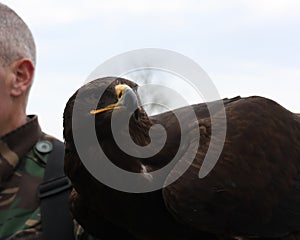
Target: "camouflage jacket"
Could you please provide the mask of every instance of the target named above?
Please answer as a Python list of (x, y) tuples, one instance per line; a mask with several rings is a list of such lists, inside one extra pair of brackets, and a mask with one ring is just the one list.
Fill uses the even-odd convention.
[[(0, 240), (6, 239), (10, 240), (41, 239), (42, 226), (41, 225), (41, 214), (39, 205), (40, 201), (38, 197), (38, 188), (43, 179), (47, 160), (51, 149), (41, 150), (38, 146), (41, 141), (46, 140), (53, 142), (54, 138), (43, 133), (39, 125), (37, 116), (28, 116), (28, 120), (26, 124), (11, 132), (1, 137), (0, 142)], [(77, 223), (75, 231), (77, 239), (95, 239), (83, 232)]]

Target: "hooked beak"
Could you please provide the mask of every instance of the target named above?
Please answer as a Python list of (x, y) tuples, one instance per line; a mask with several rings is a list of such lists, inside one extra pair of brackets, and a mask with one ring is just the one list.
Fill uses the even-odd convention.
[(115, 86), (116, 95), (118, 99), (117, 103), (112, 104), (100, 109), (92, 110), (91, 109), (90, 114), (97, 114), (105, 112), (111, 110), (125, 108), (127, 111), (134, 112), (136, 119), (140, 118), (139, 117), (139, 112), (142, 108), (138, 105), (138, 100), (137, 96), (133, 90), (128, 85), (124, 84), (120, 84)]

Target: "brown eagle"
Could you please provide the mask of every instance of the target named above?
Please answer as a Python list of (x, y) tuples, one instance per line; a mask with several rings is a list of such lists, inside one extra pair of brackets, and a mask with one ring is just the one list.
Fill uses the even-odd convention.
[[(66, 105), (64, 113), (65, 171), (75, 187), (70, 197), (70, 204), (73, 215), (86, 231), (101, 239), (110, 239), (173, 240), (196, 239), (269, 238), (279, 239), (295, 235), (300, 229), (300, 116), (287, 110), (272, 100), (257, 96), (244, 98), (223, 99), (226, 116), (226, 138), (217, 162), (207, 176), (199, 179), (199, 172), (209, 148), (213, 138), (218, 138), (218, 134), (212, 137), (211, 114), (218, 116), (220, 109), (216, 107), (212, 114), (205, 103), (190, 106), (196, 116), (196, 122), (192, 117), (188, 106), (149, 117), (141, 107), (136, 84), (126, 79), (108, 77), (95, 80), (84, 85), (71, 97)], [(99, 146), (114, 166), (126, 171), (144, 176), (144, 181), (131, 182), (131, 185), (162, 183), (162, 187), (153, 191), (137, 192), (128, 192), (109, 186), (95, 177), (87, 168), (85, 162), (89, 161), (97, 165), (103, 162), (104, 158), (96, 153)], [(146, 157), (134, 156), (121, 149), (112, 130), (112, 116), (118, 120), (127, 115), (129, 122), (119, 121), (117, 137), (129, 130), (131, 140), (140, 147), (148, 147), (153, 139), (163, 138), (162, 131), (166, 135), (163, 147), (157, 150), (155, 155)], [(153, 173), (166, 166), (174, 159), (180, 164), (186, 161), (187, 156), (194, 156), (186, 170), (179, 174), (177, 167), (170, 168), (159, 180)], [(159, 123), (165, 130), (151, 133), (150, 128)], [(167, 185), (163, 184), (171, 176), (176, 176), (176, 180)], [(189, 147), (197, 144), (195, 155), (189, 152)], [(90, 136), (94, 130), (97, 141), (91, 141)], [(188, 135), (182, 136), (182, 121)], [(199, 139), (192, 138), (193, 133), (199, 134)], [(119, 176), (110, 175), (112, 181)], [(181, 123), (176, 117), (181, 116)]]

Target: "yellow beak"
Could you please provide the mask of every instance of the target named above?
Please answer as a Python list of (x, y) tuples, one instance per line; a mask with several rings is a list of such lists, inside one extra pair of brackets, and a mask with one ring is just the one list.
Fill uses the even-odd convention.
[(93, 110), (90, 111), (90, 114), (96, 114), (111, 110), (115, 109), (119, 109), (121, 107), (116, 105), (118, 104), (112, 104), (104, 108)]
[(142, 107), (138, 106), (138, 100), (136, 95), (134, 91), (128, 86), (124, 84), (119, 84), (121, 85), (116, 85), (115, 90), (116, 91), (115, 93), (118, 99), (118, 102), (113, 104), (111, 104), (103, 108), (90, 111), (90, 114), (96, 114), (105, 112), (111, 110), (125, 108), (130, 111), (133, 111), (133, 113), (136, 109), (141, 110), (141, 108)]

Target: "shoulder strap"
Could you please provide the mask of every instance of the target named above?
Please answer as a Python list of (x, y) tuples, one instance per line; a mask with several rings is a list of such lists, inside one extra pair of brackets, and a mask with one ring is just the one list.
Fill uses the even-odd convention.
[(53, 145), (53, 149), (49, 156), (45, 170), (44, 181), (39, 188), (39, 196), (41, 200), (41, 209), (42, 225), (43, 239), (48, 240), (74, 240), (74, 227), (72, 217), (69, 208), (68, 203), (68, 199), (72, 185), (69, 179), (65, 176), (64, 169), (64, 144), (58, 140), (54, 140)]

